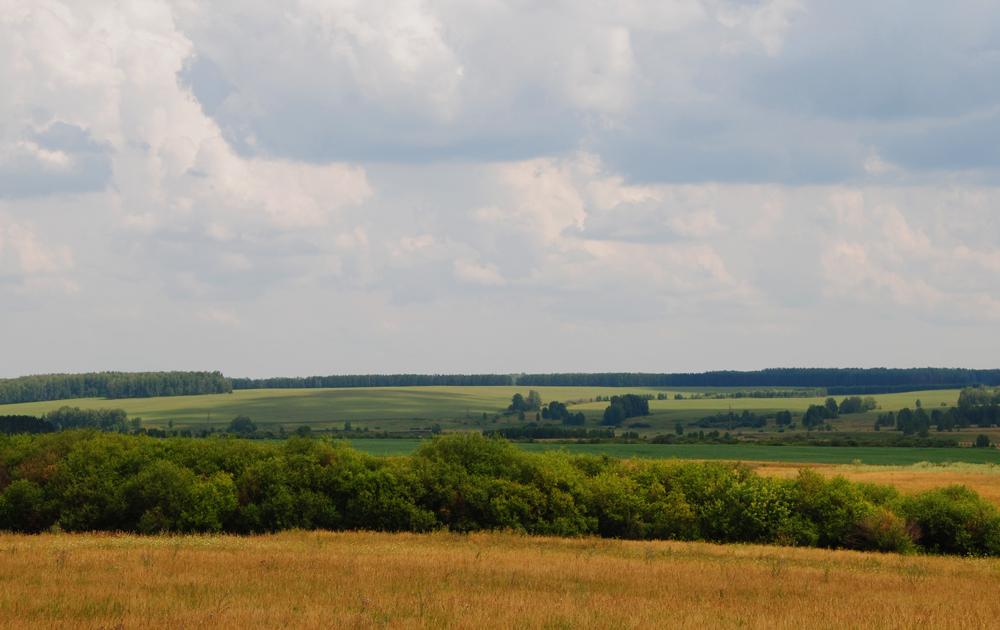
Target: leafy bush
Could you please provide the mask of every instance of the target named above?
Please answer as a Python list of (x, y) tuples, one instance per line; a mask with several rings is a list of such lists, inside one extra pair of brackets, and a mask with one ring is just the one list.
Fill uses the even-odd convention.
[(974, 492), (962, 486), (949, 487), (927, 491), (901, 501), (901, 512), (910, 521), (917, 531), (917, 544), (930, 552), (967, 555), (1000, 555), (1000, 512), (991, 504), (985, 501)]
[(824, 478), (810, 470), (789, 481), (762, 477), (745, 467), (721, 463), (626, 461), (556, 452), (530, 454), (501, 439), (472, 434), (448, 435), (428, 441), (411, 457), (381, 458), (365, 455), (335, 441), (292, 438), (277, 446), (236, 439), (162, 439), (87, 431), (0, 438), (0, 529), (37, 533), (55, 525), (69, 531), (198, 532), (268, 532), (292, 528), (357, 529), (418, 532), (439, 529), (463, 532), (497, 529), (565, 536), (593, 535), (634, 539), (671, 539), (803, 545), (903, 552), (919, 550), (941, 553), (1000, 555), (1000, 512), (968, 489), (955, 487), (902, 498), (892, 488)]

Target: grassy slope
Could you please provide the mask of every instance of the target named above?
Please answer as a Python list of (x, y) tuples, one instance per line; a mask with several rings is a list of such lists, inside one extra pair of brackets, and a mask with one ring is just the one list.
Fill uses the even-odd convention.
[(988, 595), (1000, 587), (996, 561), (949, 557), (911, 557), (809, 549), (694, 543), (535, 538), (506, 534), (448, 535), (293, 532), (264, 537), (151, 537), (78, 535), (0, 536), (0, 627), (185, 628), (484, 627), (515, 628), (856, 628), (867, 627), (987, 628), (1000, 619), (1000, 599)]
[[(176, 427), (223, 425), (237, 415), (247, 415), (259, 424), (282, 423), (289, 427), (308, 424), (318, 427), (339, 425), (348, 420), (356, 425), (391, 430), (425, 426), (439, 422), (447, 428), (479, 428), (482, 413), (494, 414), (506, 407), (515, 392), (527, 393), (528, 387), (407, 387), (399, 388), (240, 390), (229, 394), (117, 400), (81, 399), (9, 405), (0, 405), (0, 414), (41, 414), (65, 405), (89, 408), (113, 407), (125, 409), (131, 416), (141, 416), (149, 426), (163, 425), (171, 419)], [(652, 432), (671, 430), (678, 419), (690, 420), (730, 410), (771, 411), (785, 409), (800, 412), (824, 399), (808, 398), (787, 399), (655, 400), (651, 402), (652, 417), (642, 419), (653, 426)], [(958, 390), (883, 395), (875, 397), (885, 411), (913, 405), (919, 398), (928, 409), (957, 402)], [(633, 388), (539, 387), (543, 400), (578, 400), (621, 393), (658, 393), (663, 390)], [(871, 429), (872, 414), (861, 414), (841, 421), (845, 428)], [(583, 410), (594, 422), (601, 415), (606, 402), (573, 405), (573, 410)]]

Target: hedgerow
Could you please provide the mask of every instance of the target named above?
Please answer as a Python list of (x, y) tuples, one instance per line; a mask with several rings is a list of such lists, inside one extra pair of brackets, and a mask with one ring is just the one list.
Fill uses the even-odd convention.
[(427, 442), (411, 457), (380, 458), (366, 455), (336, 441), (294, 438), (279, 444), (261, 444), (238, 439), (163, 439), (86, 431), (0, 438), (0, 530), (39, 532), (52, 529), (83, 531), (264, 533), (288, 529), (374, 530), (420, 532), (441, 529), (459, 532), (502, 529), (549, 535), (781, 544), (905, 552), (1000, 556), (1000, 512), (967, 488), (954, 487), (903, 497), (890, 487), (860, 484), (803, 471), (794, 479), (768, 479), (736, 464), (614, 459), (557, 452), (525, 453), (506, 441), (474, 434), (441, 436)]

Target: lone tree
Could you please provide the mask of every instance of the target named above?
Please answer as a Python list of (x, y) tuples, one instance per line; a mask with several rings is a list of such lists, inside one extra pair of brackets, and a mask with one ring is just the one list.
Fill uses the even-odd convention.
[(978, 448), (987, 448), (991, 446), (991, 442), (989, 437), (985, 434), (979, 434), (974, 442), (974, 446)]
[(228, 432), (238, 434), (249, 434), (256, 431), (257, 427), (249, 417), (240, 415), (233, 419), (228, 426)]

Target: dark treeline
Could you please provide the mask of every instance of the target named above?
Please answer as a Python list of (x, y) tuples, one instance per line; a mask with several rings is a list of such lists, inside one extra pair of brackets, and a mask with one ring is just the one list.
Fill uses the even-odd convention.
[(370, 375), (341, 375), (298, 377), (280, 377), (256, 379), (248, 378), (232, 378), (231, 382), (234, 389), (337, 388), (374, 387), (439, 386), (507, 386), (512, 384), (512, 377), (508, 375), (472, 374), (437, 375), (417, 374), (372, 374)]
[(218, 372), (147, 372), (143, 373), (99, 372), (101, 373), (36, 375), (0, 380), (0, 404), (98, 397), (113, 399), (205, 394), (230, 392), (232, 387), (228, 379)]
[(25, 434), (48, 433), (55, 431), (56, 429), (52, 424), (38, 417), (25, 415), (9, 415), (5, 416), (0, 416), (0, 434), (8, 435), (17, 434)]
[(767, 478), (734, 464), (627, 460), (574, 455), (563, 452), (527, 453), (504, 441), (468, 433), (431, 439), (410, 457), (375, 458), (334, 442), (296, 438), (277, 446), (234, 439), (158, 439), (109, 433), (72, 431), (42, 435), (0, 438), (0, 530), (36, 532), (57, 527), (63, 531), (208, 532), (254, 533), (293, 529), (412, 531), (448, 530), (458, 532), (503, 529), (546, 535), (592, 535), (630, 539), (669, 539), (781, 544), (890, 551), (917, 551), (971, 555), (1000, 555), (1000, 511), (966, 488), (954, 487), (903, 496), (891, 487), (858, 484), (804, 470), (796, 479)]
[(94, 429), (107, 432), (137, 432), (141, 430), (141, 419), (137, 418), (129, 419), (126, 412), (120, 409), (85, 409), (65, 406), (50, 412), (40, 418), (32, 416), (0, 416), (0, 434), (10, 435), (23, 433), (28, 434), (46, 433), (77, 429)]
[(980, 370), (941, 368), (918, 368), (902, 369), (880, 368), (776, 368), (757, 371), (720, 371), (700, 373), (603, 373), (526, 374), (517, 377), (517, 384), (528, 386), (594, 386), (623, 387), (810, 387), (827, 388), (830, 394), (843, 395), (939, 388), (959, 388), (976, 384), (1000, 385), (1000, 370)]

